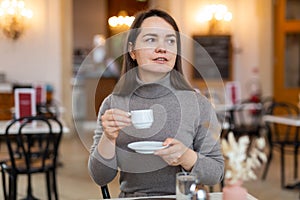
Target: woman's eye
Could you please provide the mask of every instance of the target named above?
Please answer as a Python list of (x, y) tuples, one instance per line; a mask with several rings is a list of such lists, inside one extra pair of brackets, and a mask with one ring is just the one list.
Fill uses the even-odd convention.
[(168, 39), (167, 42), (169, 45), (174, 45), (176, 42), (176, 40), (174, 39)]
[(155, 38), (147, 38), (145, 41), (149, 43), (151, 43), (155, 42)]

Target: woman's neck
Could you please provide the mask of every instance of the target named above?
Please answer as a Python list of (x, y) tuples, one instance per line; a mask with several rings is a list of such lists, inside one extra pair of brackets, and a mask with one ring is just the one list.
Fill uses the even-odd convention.
[(141, 81), (145, 83), (149, 83), (156, 82), (160, 80), (165, 77), (168, 73), (148, 72), (145, 73), (143, 70), (139, 69), (138, 72), (138, 76)]

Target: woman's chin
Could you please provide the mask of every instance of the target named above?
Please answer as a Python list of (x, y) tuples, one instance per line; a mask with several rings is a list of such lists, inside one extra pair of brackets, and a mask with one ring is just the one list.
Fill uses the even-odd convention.
[(173, 68), (167, 65), (163, 64), (154, 64), (150, 65), (138, 66), (140, 67), (138, 68), (145, 72), (156, 73), (166, 73), (170, 72)]

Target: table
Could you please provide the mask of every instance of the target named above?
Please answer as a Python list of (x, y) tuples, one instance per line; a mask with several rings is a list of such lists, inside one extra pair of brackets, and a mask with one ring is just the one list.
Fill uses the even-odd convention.
[[(167, 196), (160, 196), (146, 197), (126, 198), (113, 198), (111, 199), (118, 200), (132, 200), (147, 199), (151, 200), (151, 199), (155, 200), (154, 199), (158, 200), (159, 199), (173, 199), (175, 200), (176, 198), (176, 196), (174, 195), (171, 195)], [(220, 192), (215, 192), (213, 193), (209, 193), (210, 200), (222, 200), (222, 193)], [(256, 200), (258, 199), (249, 194), (247, 194), (247, 200)]]
[[(246, 122), (247, 121), (239, 121), (242, 119), (238, 119), (238, 123), (236, 125), (236, 119), (234, 118), (241, 118), (245, 120), (247, 119), (254, 120), (254, 118), (252, 119), (248, 117), (248, 112), (246, 113), (242, 112), (244, 111), (250, 111), (252, 110), (257, 111), (261, 111), (263, 107), (261, 103), (249, 102), (243, 102), (245, 103), (229, 104), (213, 104), (214, 110), (215, 110), (219, 120), (221, 123), (222, 129), (227, 131), (229, 130), (233, 130), (233, 128), (237, 125), (243, 125), (241, 124), (242, 122), (244, 126)], [(243, 117), (240, 116), (244, 115), (243, 116)]]
[(267, 115), (263, 116), (263, 121), (268, 122), (275, 123), (279, 123), (281, 124), (293, 126), (300, 127), (300, 116), (278, 116), (270, 115)]
[[(285, 115), (280, 116), (278, 115), (267, 115), (263, 116), (263, 121), (265, 122), (281, 124), (290, 126), (294, 126), (298, 129), (300, 128), (300, 116), (294, 116), (296, 115), (291, 116)], [(296, 181), (296, 182), (291, 184), (285, 185), (284, 180), (284, 175), (282, 178), (282, 186), (283, 186), (288, 189), (300, 188), (300, 182)], [(297, 129), (298, 133), (299, 133), (299, 129), (298, 131)], [(282, 173), (284, 173), (283, 171)]]
[(216, 112), (220, 113), (223, 112), (230, 111), (230, 110), (234, 109), (234, 105), (232, 104), (213, 104), (213, 106)]
[(241, 106), (242, 106), (246, 109), (251, 110), (253, 109), (258, 110), (262, 109), (262, 105), (261, 103), (247, 102), (248, 103), (244, 103), (240, 104), (242, 103), (232, 104), (213, 104), (213, 106), (216, 112), (220, 112), (218, 113), (229, 111), (229, 112), (235, 109), (237, 109)]

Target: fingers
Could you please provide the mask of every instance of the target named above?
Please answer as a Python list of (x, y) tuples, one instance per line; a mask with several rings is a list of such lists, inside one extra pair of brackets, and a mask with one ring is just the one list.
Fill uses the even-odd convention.
[(131, 124), (129, 123), (128, 123), (120, 121), (116, 121), (116, 119), (108, 120), (103, 120), (102, 118), (102, 126), (107, 129), (108, 128), (116, 128), (120, 130), (121, 129), (129, 125)]
[(121, 129), (132, 124), (131, 123), (130, 115), (126, 112), (122, 110), (118, 109), (111, 109), (106, 111), (105, 112), (101, 117), (102, 129), (103, 127), (104, 132), (108, 138), (112, 139), (116, 139), (118, 136), (120, 128)]
[(107, 110), (102, 117), (101, 116), (102, 121), (113, 121), (121, 123), (127, 124), (131, 123), (130, 115), (128, 114), (129, 113), (118, 109), (109, 109), (111, 110)]
[(182, 161), (182, 156), (188, 148), (179, 141), (173, 138), (168, 138), (164, 141), (163, 145), (167, 145), (170, 147), (156, 151), (154, 154), (159, 156), (168, 164), (172, 166), (176, 166), (181, 165)]
[(114, 127), (130, 125), (131, 124), (131, 120), (128, 114), (129, 113), (118, 109), (109, 109), (111, 110), (107, 110), (101, 117), (102, 125), (109, 127)]
[(180, 151), (182, 147), (185, 147), (181, 142), (173, 138), (167, 138), (163, 143), (164, 146), (168, 146), (170, 147), (157, 151), (158, 155), (166, 155), (175, 154), (175, 153)]
[(176, 143), (176, 139), (172, 138), (167, 138), (163, 143), (164, 146), (170, 145), (174, 143)]

